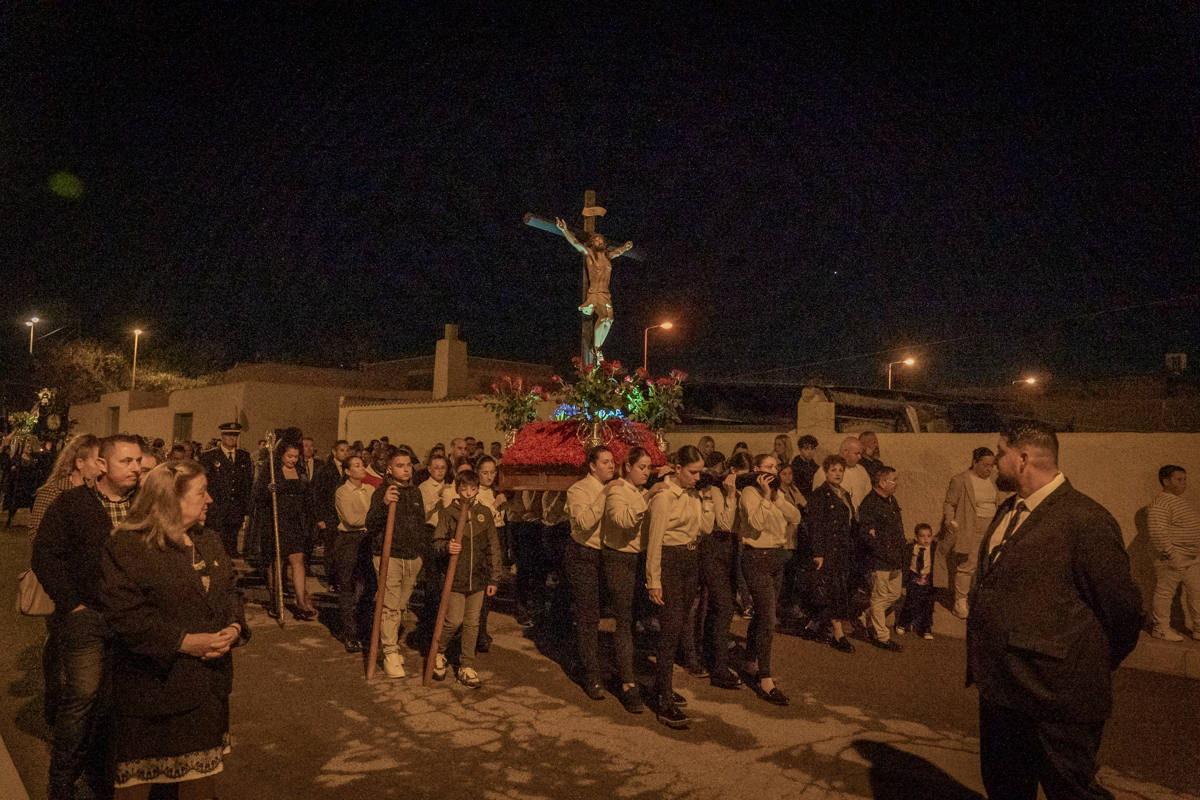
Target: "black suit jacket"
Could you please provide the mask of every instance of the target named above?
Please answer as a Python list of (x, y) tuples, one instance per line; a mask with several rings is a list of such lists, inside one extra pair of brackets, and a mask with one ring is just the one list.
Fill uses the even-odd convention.
[(1032, 511), (1010, 539), (993, 567), (986, 568), (990, 535), (1018, 498), (1014, 496), (1003, 501), (980, 545), (979, 567), (971, 590), (967, 628), (967, 685), (978, 683), (981, 701), (1035, 717), (1077, 722), (1102, 722), (1111, 710), (1111, 673), (1135, 646), (1142, 623), (1142, 599), (1133, 581), (1119, 526), (1108, 511), (1065, 481)]
[(315, 517), (317, 521), (326, 523), (326, 531), (333, 531), (337, 529), (339, 521), (335, 503), (335, 493), (345, 478), (331, 455), (327, 460), (321, 463), (312, 479), (312, 500)]
[(206, 469), (208, 481), (208, 491), (213, 500), (208, 510), (206, 520), (207, 524), (215, 528), (241, 523), (250, 510), (254, 475), (254, 468), (249, 452), (237, 448), (233, 462), (226, 457), (222, 448), (218, 447), (203, 452), (198, 460)]
[(214, 660), (204, 660), (178, 652), (185, 633), (216, 633), (236, 621), (242, 626), (241, 642), (250, 637), (244, 617), (241, 595), (235, 587), (231, 564), (217, 535), (210, 531), (194, 531), (195, 561), (205, 560), (211, 584), (205, 593), (200, 573), (192, 568), (193, 553), (168, 545), (164, 551), (142, 543), (140, 531), (119, 531), (106, 542), (102, 561), (101, 600), (105, 618), (115, 637), (113, 681), (114, 705), (123, 716), (155, 716), (177, 714), (199, 706), (205, 696), (226, 698), (232, 689), (232, 660), (229, 654)]

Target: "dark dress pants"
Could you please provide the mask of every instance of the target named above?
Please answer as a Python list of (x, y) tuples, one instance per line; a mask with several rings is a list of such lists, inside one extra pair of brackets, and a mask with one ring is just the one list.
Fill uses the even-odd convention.
[(236, 522), (226, 521), (221, 524), (219, 529), (221, 541), (225, 552), (231, 557), (239, 557), (241, 553), (238, 547), (238, 539), (240, 531), (242, 527), (242, 522), (240, 519)]
[(980, 700), (980, 756), (982, 776), (989, 800), (1035, 800), (1039, 782), (1048, 800), (1111, 800), (1114, 796), (1096, 782), (1097, 756), (1103, 730), (1104, 722), (1070, 722), (1035, 719), (1018, 712)]
[(544, 610), (544, 600), (545, 569), (542, 565), (541, 547), (542, 535), (540, 523), (528, 521), (512, 524), (511, 544), (513, 544), (516, 568), (516, 605), (518, 619), (522, 619)]
[(702, 626), (703, 632), (702, 638), (706, 664), (711, 674), (723, 676), (728, 672), (728, 649), (731, 623), (734, 609), (734, 598), (736, 551), (734, 534), (722, 531), (716, 531), (699, 539), (698, 548), (700, 567), (700, 581), (706, 596)]
[(909, 583), (906, 591), (904, 604), (897, 617), (897, 626), (911, 629), (913, 632), (923, 634), (931, 632), (934, 604), (934, 588), (931, 582), (923, 585), (913, 582)]
[(698, 551), (693, 547), (681, 546), (663, 546), (661, 551), (660, 574), (664, 604), (660, 612), (660, 628), (657, 652), (655, 693), (660, 700), (668, 700), (672, 694), (672, 676), (676, 654), (686, 619), (693, 602), (698, 582), (699, 568)]
[(97, 797), (112, 797), (112, 782), (105, 772), (107, 743), (109, 659), (108, 630), (101, 613), (89, 607), (54, 617), (62, 672), (62, 684), (54, 722), (49, 769), (48, 794), (50, 800), (75, 797), (74, 784), (85, 771)]
[(601, 605), (601, 550), (584, 546), (572, 540), (567, 544), (564, 562), (565, 570), (569, 587), (571, 613), (575, 628), (577, 655), (582, 672), (582, 678), (589, 684), (602, 681), (602, 674), (598, 657), (598, 629)]
[(788, 553), (781, 548), (766, 549), (743, 546), (741, 550), (742, 570), (754, 605), (754, 614), (748, 627), (746, 657), (747, 663), (757, 663), (757, 678), (771, 677), (771, 652), (774, 628), (777, 622), (777, 605), (782, 582), (783, 566)]
[(604, 548), (602, 558), (603, 576), (615, 620), (614, 640), (614, 655), (621, 684), (635, 683), (636, 679), (633, 665), (634, 653), (635, 601), (638, 588), (638, 578), (641, 555)]
[(341, 635), (348, 638), (365, 639), (364, 615), (360, 613), (360, 605), (367, 588), (368, 580), (374, 571), (369, 552), (369, 535), (365, 530), (353, 531), (342, 531), (338, 530), (333, 540), (329, 553), (331, 576), (338, 593), (338, 606), (341, 625)]

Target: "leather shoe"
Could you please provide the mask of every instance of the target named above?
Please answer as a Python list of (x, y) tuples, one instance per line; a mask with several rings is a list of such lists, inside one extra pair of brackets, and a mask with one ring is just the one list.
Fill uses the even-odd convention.
[(874, 646), (880, 649), (895, 652), (899, 652), (903, 650), (903, 646), (896, 642), (889, 639), (888, 641), (880, 641), (876, 639), (872, 639), (871, 642)]
[(643, 712), (644, 706), (638, 686), (636, 685), (630, 687), (621, 689), (617, 696), (619, 701), (627, 712), (634, 714), (639, 714)]
[(603, 700), (605, 696), (604, 690), (602, 685), (599, 681), (586, 683), (583, 689), (589, 698), (596, 701)]
[(742, 681), (731, 671), (727, 671), (725, 675), (714, 674), (710, 678), (710, 684), (717, 688), (732, 690), (738, 690), (742, 685)]
[(665, 725), (673, 729), (681, 730), (687, 728), (690, 720), (678, 707), (675, 703), (660, 698), (654, 705), (654, 709), (657, 719)]
[(342, 640), (346, 653), (358, 653), (363, 651), (363, 643), (358, 639), (354, 637), (347, 637)]
[(785, 706), (789, 704), (789, 699), (778, 687), (774, 687), (769, 692), (763, 691), (760, 687), (758, 694), (762, 699), (774, 705), (781, 706)]
[(677, 692), (672, 692), (671, 701), (674, 705), (681, 708), (687, 706), (688, 702), (686, 698)]
[(844, 636), (837, 639), (831, 640), (830, 645), (832, 648), (844, 653), (854, 653), (854, 645)]

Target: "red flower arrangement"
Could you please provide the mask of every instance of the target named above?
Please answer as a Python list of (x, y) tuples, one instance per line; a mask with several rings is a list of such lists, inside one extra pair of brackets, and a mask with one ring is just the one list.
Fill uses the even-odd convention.
[[(579, 421), (556, 422), (534, 422), (524, 425), (518, 432), (514, 443), (503, 452), (503, 467), (535, 468), (549, 472), (580, 473), (586, 464), (586, 452), (578, 434)], [(606, 430), (606, 445), (618, 463), (623, 461), (631, 447), (640, 446), (648, 453), (654, 466), (666, 464), (666, 454), (660, 449), (655, 434), (643, 424), (620, 420), (611, 420), (600, 423)]]

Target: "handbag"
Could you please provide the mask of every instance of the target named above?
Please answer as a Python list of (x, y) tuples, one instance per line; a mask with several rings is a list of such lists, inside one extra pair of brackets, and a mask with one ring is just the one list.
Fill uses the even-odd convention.
[(22, 614), (29, 616), (50, 616), (55, 611), (55, 603), (45, 591), (32, 568), (28, 568), (20, 573), (18, 580), (18, 588), (16, 602), (16, 608)]

